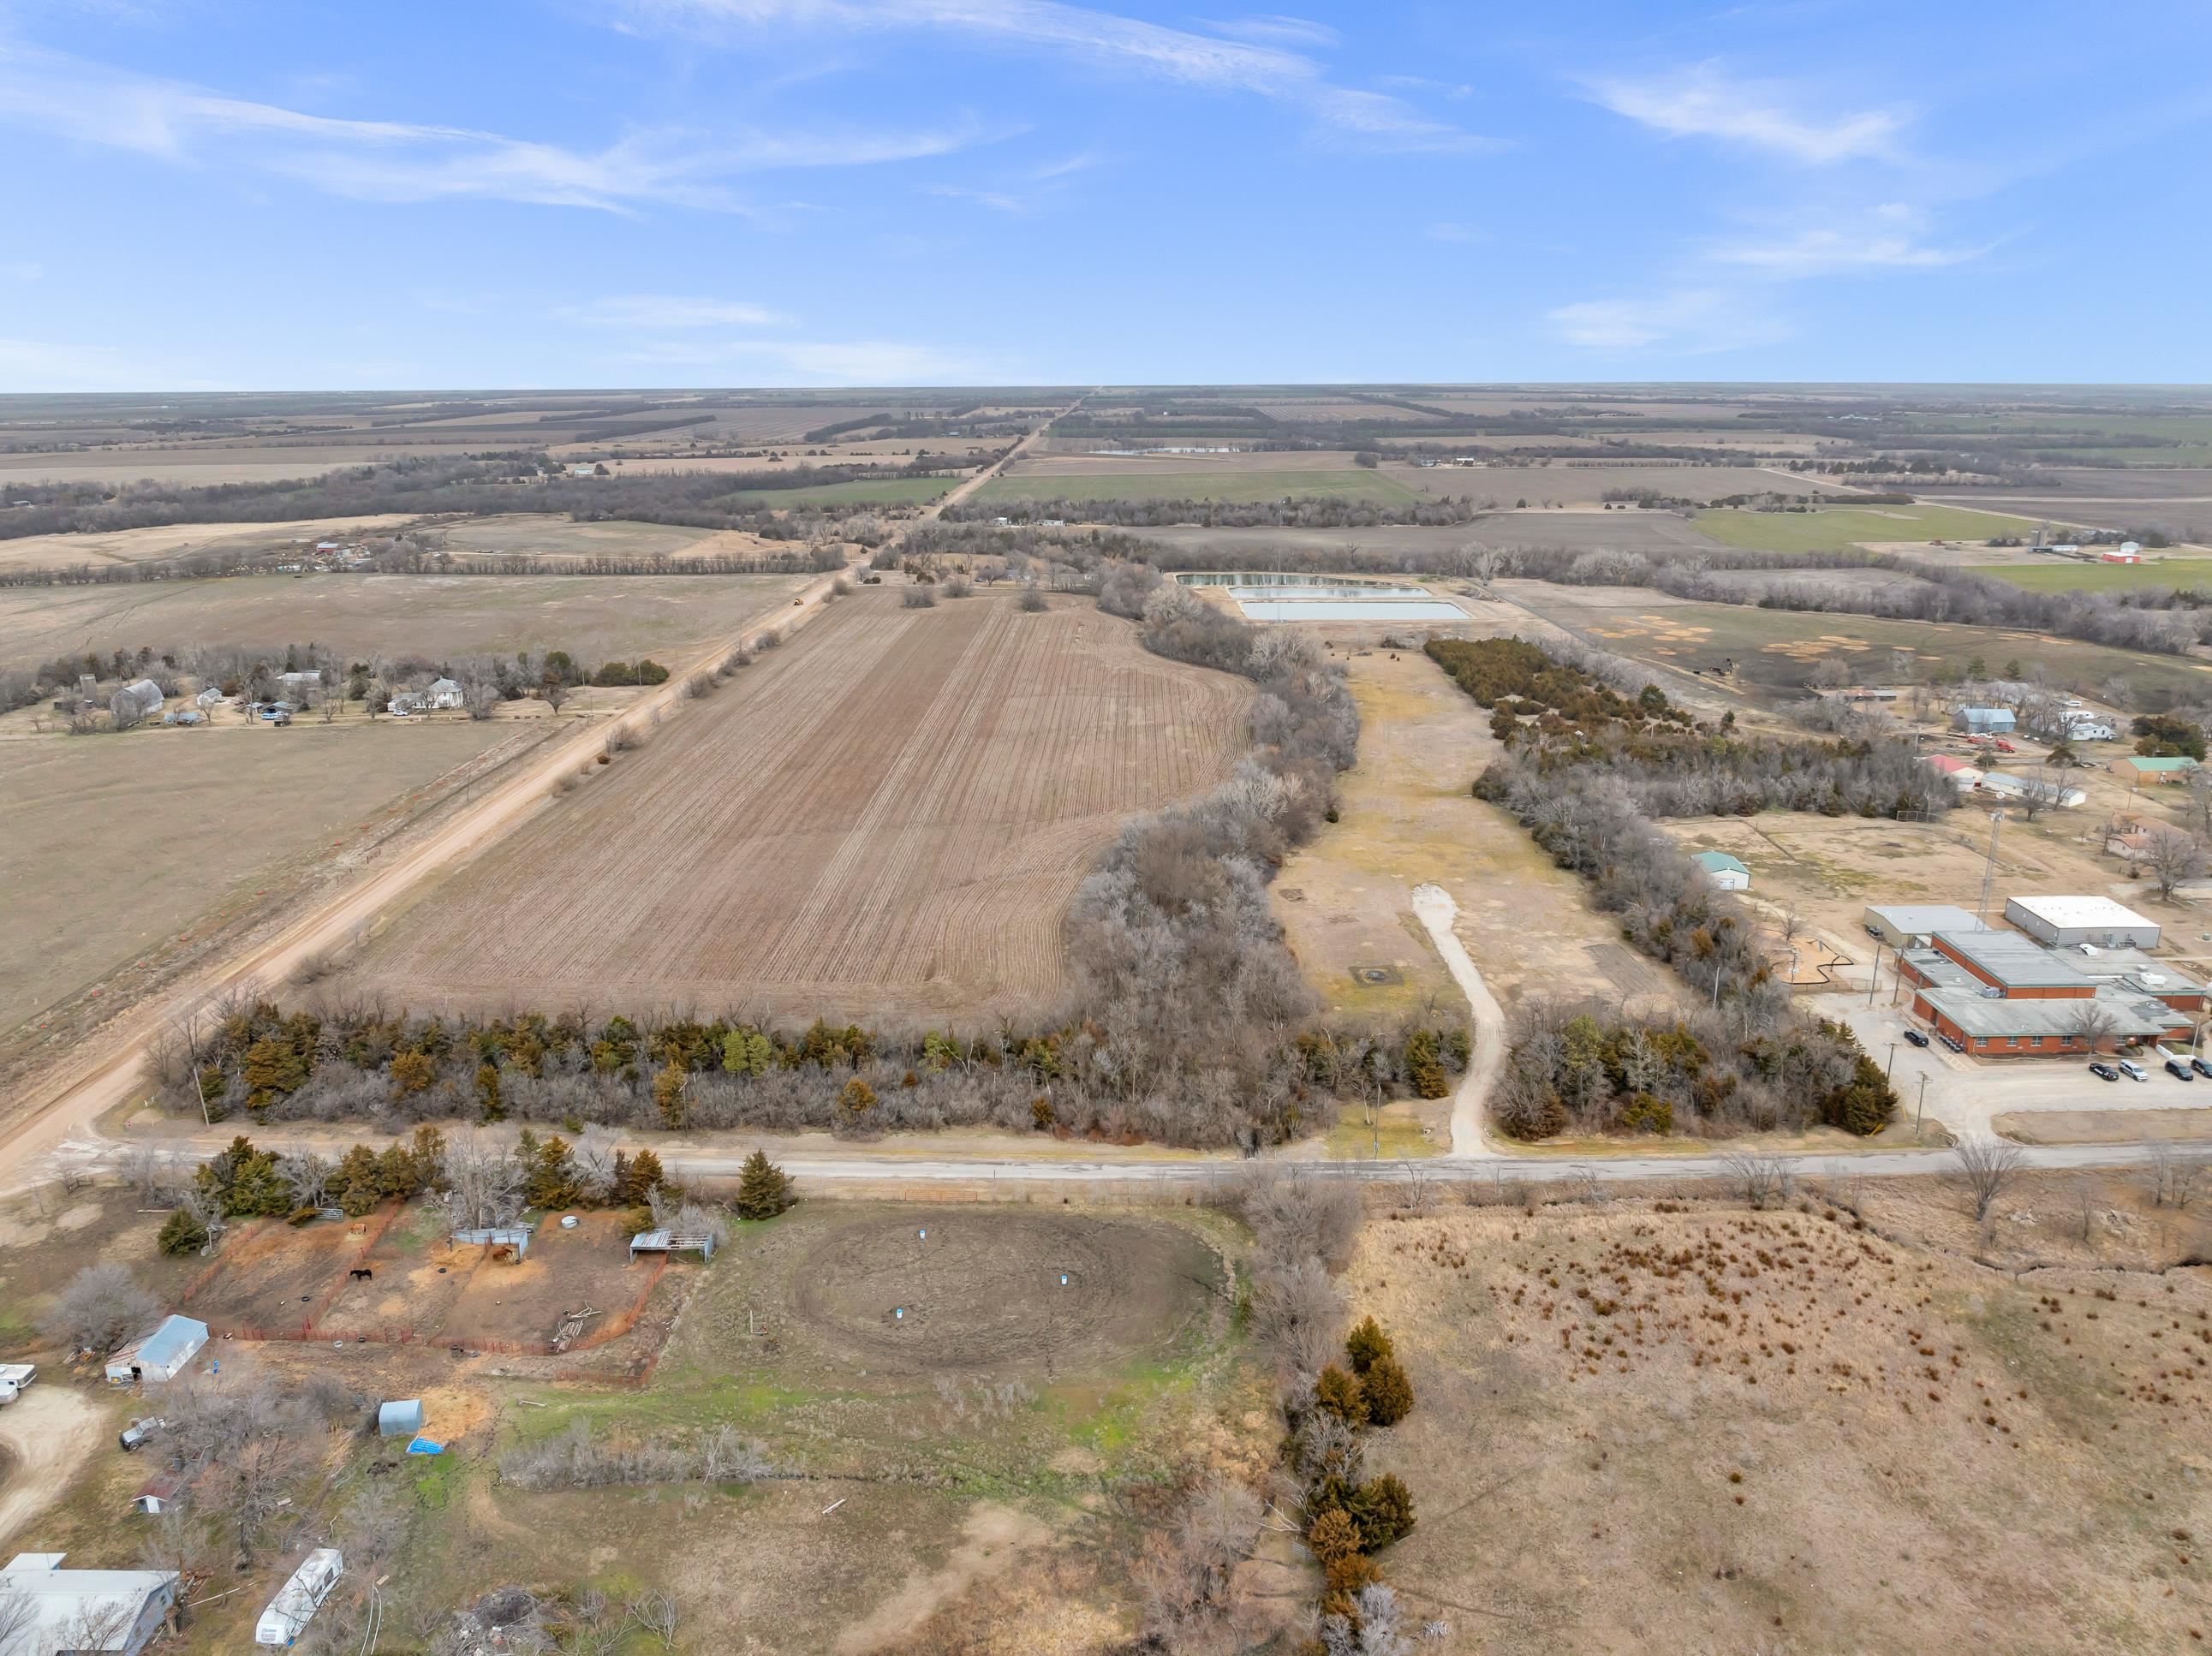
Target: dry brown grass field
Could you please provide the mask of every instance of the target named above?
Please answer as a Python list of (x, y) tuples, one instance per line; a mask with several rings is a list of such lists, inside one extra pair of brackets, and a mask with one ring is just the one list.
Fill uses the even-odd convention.
[(1356, 1308), (1374, 1311), (1392, 1331), (1420, 1400), (1408, 1421), (1371, 1447), (1368, 1465), (1404, 1476), (1419, 1503), (1420, 1525), (1384, 1562), (1418, 1611), (1449, 1623), (1442, 1651), (2102, 1652), (2194, 1649), (2212, 1632), (2204, 1541), (2212, 1514), (2203, 1434), (2212, 1421), (2212, 1295), (2200, 1271), (2171, 1270), (2174, 1232), (2117, 1180), (2094, 1191), (2085, 1245), (2071, 1189), (2025, 1182), (1998, 1201), (1989, 1243), (1966, 1215), (1963, 1192), (1936, 1183), (1817, 1192), (1783, 1210), (1753, 1213), (1739, 1203), (1627, 1200), (1594, 1207), (1454, 1209), (1370, 1223), (1346, 1283)]
[(1764, 468), (1692, 465), (1546, 465), (1420, 468), (1393, 462), (1386, 469), (1413, 488), (1442, 497), (1496, 500), (1507, 507), (1524, 497), (1534, 507), (1547, 500), (1567, 507), (1601, 507), (1607, 490), (1649, 488), (1664, 495), (1705, 500), (1735, 494), (1776, 491), (1789, 494), (1832, 493), (1837, 486)]
[(481, 859), (430, 890), (367, 948), (349, 978), (411, 1005), (696, 1004), (867, 1018), (969, 1013), (1043, 1003), (1061, 983), (1060, 921), (1075, 889), (1125, 816), (1201, 792), (1224, 773), (1243, 742), (1247, 688), (1241, 681), (1146, 655), (1128, 624), (1078, 603), (1026, 615), (1008, 597), (977, 597), (907, 610), (892, 591), (851, 597), (708, 701), (690, 702), (639, 752), (620, 755)]
[(149, 646), (158, 652), (200, 646), (321, 643), (350, 661), (385, 655), (441, 659), (461, 655), (563, 650), (586, 663), (653, 653), (665, 662), (787, 603), (810, 576), (272, 575), (109, 585), (0, 588), (0, 667), (28, 666), (64, 652)]
[(82, 565), (125, 564), (161, 561), (201, 553), (252, 553), (290, 549), (295, 541), (331, 537), (350, 537), (392, 529), (413, 520), (411, 514), (378, 514), (356, 517), (267, 523), (203, 523), (91, 533), (28, 536), (0, 541), (0, 567), (23, 568), (69, 568)]
[(222, 731), (153, 729), (116, 736), (11, 741), (0, 769), (0, 1031), (39, 1016), (143, 952), (183, 946), (258, 909), (264, 897), (306, 866), (343, 867), (375, 827), (412, 812), (441, 777), (502, 745), (533, 745), (551, 725), (436, 721), (322, 725), (311, 719), (291, 727)]

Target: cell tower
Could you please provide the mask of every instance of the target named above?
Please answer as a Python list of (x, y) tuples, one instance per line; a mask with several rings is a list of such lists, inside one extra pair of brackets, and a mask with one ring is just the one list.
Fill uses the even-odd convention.
[(1996, 855), (2001, 826), (2005, 817), (2002, 810), (1990, 812), (1991, 828), (1984, 880), (1982, 883), (1977, 913), (1977, 919), (1986, 926), (1988, 909), (1991, 900), (1996, 870)]

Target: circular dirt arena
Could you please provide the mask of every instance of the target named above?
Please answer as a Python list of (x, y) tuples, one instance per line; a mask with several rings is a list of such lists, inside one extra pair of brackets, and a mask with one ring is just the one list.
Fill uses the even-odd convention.
[(854, 1216), (794, 1252), (785, 1270), (792, 1335), (821, 1348), (823, 1356), (878, 1374), (1095, 1371), (1166, 1345), (1208, 1318), (1221, 1272), (1218, 1256), (1203, 1240), (1177, 1225), (1157, 1221), (1034, 1213), (1001, 1208), (953, 1210), (914, 1209)]

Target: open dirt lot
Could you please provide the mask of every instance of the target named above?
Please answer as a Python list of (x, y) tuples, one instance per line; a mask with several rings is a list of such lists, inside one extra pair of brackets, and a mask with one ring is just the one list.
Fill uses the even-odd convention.
[(48, 1010), (144, 951), (189, 941), (254, 909), (262, 895), (303, 869), (341, 867), (367, 842), (423, 809), (464, 767), (489, 765), (537, 742), (551, 725), (432, 721), (323, 725), (311, 721), (289, 728), (216, 732), (153, 729), (119, 736), (10, 741), (0, 773), (0, 1031)]
[[(1865, 1203), (1866, 1222), (1819, 1200), (1778, 1212), (1638, 1200), (1596, 1209), (1454, 1210), (1370, 1225), (1346, 1287), (1392, 1331), (1420, 1401), (1395, 1432), (1376, 1435), (1367, 1463), (1405, 1477), (1420, 1505), (1421, 1526), (1383, 1561), (1417, 1611), (1449, 1623), (1443, 1650), (2111, 1651), (2189, 1648), (2211, 1630), (2202, 1538), (2212, 1517), (2212, 1468), (2204, 1459), (2212, 1294), (2198, 1271), (2131, 1276), (2109, 1268), (2128, 1252), (2105, 1239), (2136, 1220), (2100, 1206), (2080, 1262), (2020, 1275), (1971, 1264), (1972, 1222), (1923, 1223), (1960, 1194), (1938, 1186), (1924, 1196)], [(2051, 1235), (2045, 1195), (2026, 1189), (1998, 1208), (1996, 1228)]]
[(736, 1305), (764, 1320), (783, 1374), (854, 1381), (861, 1375), (899, 1386), (939, 1375), (1048, 1378), (1102, 1371), (1164, 1354), (1206, 1321), (1223, 1275), (1212, 1247), (1188, 1229), (1163, 1220), (1001, 1209), (856, 1207), (817, 1204), (788, 1224), (749, 1236), (715, 1277), (713, 1292), (694, 1307), (674, 1359), (699, 1356), (698, 1341), (732, 1339)]
[(114, 585), (0, 588), (0, 664), (28, 666), (66, 652), (150, 646), (159, 652), (205, 645), (273, 646), (313, 641), (335, 650), (349, 661), (386, 656), (419, 656), (434, 661), (469, 654), (563, 650), (586, 663), (659, 652), (663, 661), (788, 602), (807, 576), (397, 575), (258, 576)]
[(458, 872), (370, 943), (349, 976), (407, 1004), (669, 1004), (751, 1007), (799, 1016), (962, 1013), (1042, 1002), (1060, 983), (1060, 919), (1099, 849), (1127, 815), (1199, 792), (1224, 773), (1242, 743), (1248, 685), (1145, 654), (1129, 626), (1079, 602), (1024, 615), (1010, 598), (975, 597), (915, 611), (881, 590), (850, 597), (707, 701), (691, 703), (645, 747), (542, 810), (495, 849)]
[(709, 531), (682, 525), (614, 519), (577, 521), (558, 514), (515, 513), (436, 523), (434, 539), (454, 554), (519, 555), (550, 559), (599, 557), (645, 558), (721, 555), (748, 556), (793, 549), (788, 543), (767, 544), (738, 531)]
[[(1345, 661), (1363, 721), (1358, 764), (1340, 779), (1340, 819), (1290, 858), (1273, 887), (1276, 911), (1307, 974), (1332, 1010), (1388, 1022), (1436, 1005), (1449, 1018), (1464, 1017), (1464, 1004), (1411, 911), (1411, 890), (1425, 882), (1443, 885), (1459, 907), (1455, 931), (1492, 989), (1507, 1006), (1528, 993), (1601, 994), (1610, 999), (1673, 999), (1668, 975), (1621, 945), (1616, 927), (1589, 908), (1580, 880), (1554, 864), (1505, 813), (1468, 795), (1471, 783), (1502, 750), (1487, 729), (1487, 715), (1419, 651), (1340, 641), (1333, 655)], [(1478, 622), (1468, 631), (1495, 631)]]

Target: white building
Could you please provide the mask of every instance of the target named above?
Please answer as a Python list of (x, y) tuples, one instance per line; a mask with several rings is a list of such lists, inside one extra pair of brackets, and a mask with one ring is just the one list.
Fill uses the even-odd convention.
[(184, 1372), (208, 1340), (210, 1331), (204, 1322), (172, 1313), (149, 1332), (113, 1355), (106, 1362), (105, 1373), (109, 1382), (125, 1385), (141, 1381), (167, 1381)]
[(465, 695), (462, 687), (450, 677), (441, 677), (431, 683), (424, 692), (425, 704), (428, 708), (442, 710), (458, 710), (465, 706)]
[(135, 716), (143, 717), (160, 712), (165, 699), (160, 688), (150, 679), (142, 678), (118, 689), (110, 699), (110, 709), (119, 719)]
[(256, 1643), (263, 1647), (289, 1647), (295, 1644), (343, 1572), (342, 1555), (337, 1549), (323, 1548), (313, 1550), (270, 1602), (257, 1623)]
[(1749, 871), (1744, 864), (1731, 855), (1719, 851), (1705, 851), (1693, 853), (1692, 859), (1705, 872), (1717, 889), (1729, 891), (1747, 890), (1751, 883)]
[(2155, 949), (2160, 940), (2161, 926), (2109, 898), (2093, 895), (2057, 895), (2008, 898), (2004, 918), (2019, 930), (2052, 949), (2075, 948), (2085, 943), (2107, 948), (2129, 947), (2144, 949)]
[(0, 1604), (11, 1598), (27, 1607), (27, 1618), (5, 1646), (5, 1656), (89, 1656), (89, 1653), (119, 1653), (121, 1656), (138, 1656), (162, 1630), (177, 1596), (179, 1576), (168, 1571), (72, 1569), (63, 1568), (63, 1553), (18, 1553), (0, 1572)]

